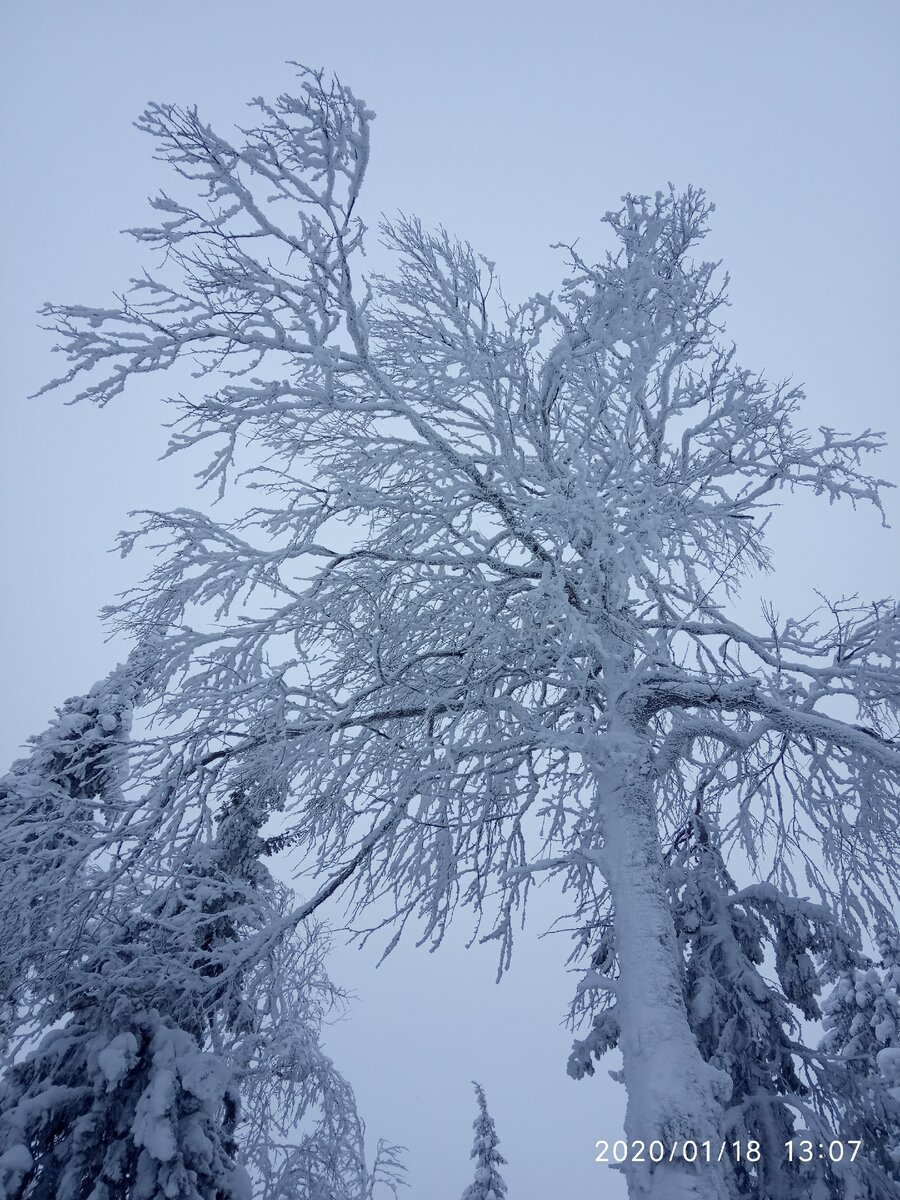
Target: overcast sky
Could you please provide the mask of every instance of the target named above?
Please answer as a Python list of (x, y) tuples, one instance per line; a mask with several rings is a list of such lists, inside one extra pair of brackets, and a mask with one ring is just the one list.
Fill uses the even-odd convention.
[[(135, 580), (139, 565), (107, 553), (130, 508), (201, 504), (184, 460), (155, 461), (165, 442), (154, 388), (136, 389), (105, 411), (66, 407), (59, 392), (31, 402), (26, 397), (61, 368), (34, 316), (42, 300), (104, 305), (141, 266), (138, 249), (116, 231), (148, 220), (145, 197), (170, 181), (131, 122), (150, 99), (197, 103), (206, 119), (227, 130), (251, 96), (291, 90), (289, 58), (336, 71), (377, 113), (364, 215), (372, 226), (381, 211), (405, 210), (465, 238), (498, 264), (505, 293), (516, 299), (557, 286), (562, 258), (549, 244), (577, 239), (586, 258), (603, 244), (599, 220), (623, 192), (700, 184), (718, 205), (708, 249), (732, 274), (728, 331), (745, 366), (805, 382), (809, 425), (885, 429), (891, 442), (877, 473), (900, 481), (897, 166), (899, 7), (896, 1), (611, 3), (455, 2), (451, 4), (205, 0), (125, 4), (117, 0), (31, 0), (3, 5), (3, 323), (2, 498), (4, 585), (0, 591), (4, 693), (0, 762), (8, 762), (67, 695), (83, 691), (126, 653), (105, 641), (96, 610)], [(495, 951), (462, 948), (463, 931), (437, 954), (403, 947), (375, 973), (373, 953), (337, 950), (331, 972), (358, 996), (345, 1021), (329, 1033), (328, 1048), (355, 1086), (371, 1132), (407, 1144), (412, 1197), (455, 1200), (469, 1181), (473, 1077), (484, 1083), (502, 1142), (511, 1200), (624, 1196), (622, 1182), (592, 1161), (594, 1140), (620, 1136), (624, 1098), (605, 1076), (575, 1084), (564, 1076), (571, 1036), (560, 1024), (575, 980), (565, 973), (566, 939), (537, 937), (556, 910), (551, 899), (537, 906), (509, 978), (494, 986)], [(839, 511), (808, 499), (788, 504), (774, 523), (775, 573), (742, 597), (742, 618), (753, 620), (761, 591), (798, 616), (815, 607), (815, 590), (874, 598), (897, 591), (898, 537), (870, 512)]]

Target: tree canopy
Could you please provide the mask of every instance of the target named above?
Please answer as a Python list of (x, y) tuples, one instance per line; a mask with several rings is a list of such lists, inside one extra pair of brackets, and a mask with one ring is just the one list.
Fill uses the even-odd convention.
[[(342, 887), (371, 931), (386, 928), (388, 949), (411, 923), (419, 939), (437, 944), (461, 904), (509, 962), (515, 914), (541, 875), (564, 881), (584, 928), (585, 988), (615, 997), (615, 1039), (623, 1054), (629, 1140), (721, 1141), (736, 1080), (726, 1060), (702, 1052), (685, 997), (684, 914), (719, 907), (710, 871), (673, 881), (673, 862), (694, 863), (711, 832), (717, 855), (745, 860), (759, 889), (730, 904), (739, 939), (748, 953), (774, 888), (791, 899), (808, 889), (855, 939), (870, 920), (889, 921), (897, 892), (900, 611), (892, 598), (839, 599), (798, 620), (765, 609), (758, 628), (742, 626), (728, 606), (751, 574), (770, 565), (766, 519), (778, 493), (801, 490), (879, 510), (883, 483), (865, 467), (882, 435), (804, 428), (802, 390), (743, 368), (721, 325), (727, 280), (698, 254), (713, 207), (699, 188), (626, 197), (602, 219), (612, 246), (596, 263), (567, 247), (568, 274), (557, 291), (512, 304), (499, 293), (494, 264), (448, 234), (403, 215), (378, 226), (391, 272), (365, 275), (362, 203), (372, 113), (346, 86), (303, 68), (298, 95), (255, 101), (255, 122), (230, 141), (189, 108), (154, 103), (138, 122), (175, 173), (177, 193), (156, 196), (157, 224), (131, 231), (161, 262), (110, 308), (50, 304), (43, 312), (71, 366), (52, 386), (82, 384), (77, 396), (105, 405), (139, 376), (190, 366), (188, 389), (170, 398), (177, 418), (170, 451), (208, 450), (201, 479), (219, 492), (251, 487), (255, 500), (233, 521), (190, 509), (144, 513), (121, 547), (150, 537), (158, 557), (144, 584), (108, 613), (115, 627), (155, 649), (144, 693), (155, 727), (134, 752), (155, 842), (177, 858), (212, 808), (252, 779), (261, 804), (322, 880), (315, 898), (281, 918), (284, 930)], [(674, 1161), (625, 1165), (633, 1195), (670, 1199), (723, 1195), (724, 1167)]]

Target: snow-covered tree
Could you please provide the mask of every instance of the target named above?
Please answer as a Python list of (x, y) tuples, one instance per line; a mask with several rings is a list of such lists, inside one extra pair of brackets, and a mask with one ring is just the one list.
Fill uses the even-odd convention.
[(75, 1010), (67, 1025), (48, 1034), (35, 1051), (9, 1071), (0, 1089), (0, 1188), (8, 1198), (53, 1197), (70, 1200), (251, 1200), (250, 1179), (234, 1160), (233, 1132), (224, 1114), (237, 1108), (227, 1065), (217, 1056), (202, 1052), (192, 1035), (166, 1021), (157, 1010), (137, 1007), (132, 996), (100, 1002), (93, 997)]
[(494, 1121), (488, 1110), (484, 1090), (480, 1083), (474, 1082), (479, 1109), (478, 1115), (473, 1123), (475, 1133), (471, 1155), (476, 1164), (474, 1181), (463, 1191), (462, 1200), (501, 1200), (507, 1193), (506, 1185), (499, 1171), (499, 1167), (505, 1164), (506, 1160), (497, 1149), (499, 1142)]
[[(884, 1164), (885, 1125), (869, 1121), (872, 1105), (852, 1082), (852, 1066), (835, 1063), (833, 1053), (817, 1051), (807, 1029), (836, 1003), (820, 1003), (825, 980), (838, 974), (842, 982), (861, 974), (853, 968), (862, 958), (828, 909), (782, 892), (770, 883), (738, 887), (722, 858), (714, 832), (696, 815), (689, 835), (677, 841), (669, 857), (674, 921), (684, 957), (684, 992), (689, 1021), (704, 1059), (727, 1074), (732, 1086), (723, 1121), (729, 1142), (746, 1146), (752, 1139), (760, 1148), (756, 1161), (727, 1156), (729, 1195), (737, 1200), (807, 1200), (820, 1186), (822, 1196), (889, 1197), (895, 1192)], [(588, 939), (602, 947), (580, 983), (573, 1011), (576, 1025), (590, 1017), (589, 1036), (575, 1041), (568, 1072), (576, 1079), (595, 1073), (594, 1062), (618, 1044), (617, 1004), (607, 985), (616, 963), (609, 942), (588, 932)], [(792, 1139), (820, 1144), (858, 1139), (868, 1150), (833, 1164), (815, 1155), (810, 1162), (786, 1158), (785, 1147)], [(845, 994), (845, 982), (835, 990), (835, 997)]]
[(57, 1197), (61, 1200), (164, 1200), (251, 1200), (250, 1177), (236, 1165), (234, 1135), (239, 1099), (231, 1070), (222, 1057), (205, 1051), (201, 1029), (203, 1005), (179, 955), (159, 955), (158, 943), (165, 938), (164, 915), (118, 905), (89, 924), (95, 949), (72, 954), (64, 977), (54, 979), (54, 1008), (60, 1027), (51, 1029), (35, 1049), (7, 1069), (0, 1088), (0, 1172), (3, 1194), (12, 1198)]
[[(206, 1039), (230, 1064), (241, 1103), (235, 1136), (242, 1159), (249, 1166), (260, 1200), (366, 1200), (383, 1186), (394, 1193), (403, 1173), (398, 1148), (380, 1141), (371, 1171), (366, 1164), (364, 1128), (351, 1087), (322, 1049), (320, 1037), (323, 1020), (341, 998), (324, 971), (325, 938), (317, 927), (298, 926), (288, 889), (276, 882), (260, 859), (279, 846), (279, 838), (263, 839), (259, 832), (268, 814), (268, 789), (252, 766), (245, 770), (247, 785), (232, 792), (219, 815), (218, 830), (211, 851), (201, 857), (194, 849), (189, 870), (180, 867), (173, 882), (176, 911), (195, 914), (182, 926), (187, 938), (173, 956), (209, 981), (203, 1008), (211, 1027)], [(167, 940), (172, 925), (167, 913), (156, 925)]]
[(875, 944), (881, 960), (876, 963), (858, 956), (837, 972), (831, 992), (823, 1004), (825, 1033), (821, 1046), (831, 1084), (826, 1096), (828, 1113), (845, 1138), (860, 1139), (868, 1148), (879, 1170), (879, 1179), (870, 1181), (866, 1196), (889, 1197), (900, 1191), (900, 939), (895, 929), (883, 924), (875, 932)]
[(106, 871), (104, 896), (83, 877), (72, 891), (84, 925), (66, 947), (58, 933), (57, 948), (66, 950), (65, 965), (48, 977), (34, 968), (33, 986), (43, 1024), (56, 1023), (36, 1047), (8, 1068), (0, 1087), (0, 1195), (25, 1198), (51, 1196), (74, 1200), (201, 1200), (294, 1200), (367, 1200), (375, 1183), (395, 1184), (400, 1166), (392, 1147), (380, 1147), (373, 1173), (367, 1171), (363, 1128), (351, 1089), (321, 1049), (318, 1030), (336, 995), (323, 970), (321, 937), (285, 918), (287, 895), (258, 859), (270, 848), (258, 831), (268, 815), (260, 793), (250, 785), (229, 795), (210, 837), (190, 837), (164, 877), (151, 854), (151, 874), (137, 855), (128, 857), (128, 872)]
[[(782, 893), (770, 883), (739, 889), (729, 875), (715, 847), (703, 838), (692, 861), (673, 871), (676, 894), (675, 921), (685, 952), (685, 996), (690, 1023), (704, 1059), (727, 1074), (732, 1084), (723, 1122), (728, 1140), (746, 1144), (750, 1138), (762, 1147), (758, 1163), (730, 1157), (727, 1166), (733, 1170), (732, 1191), (740, 1200), (799, 1199), (808, 1193), (799, 1164), (785, 1163), (785, 1146), (795, 1133), (795, 1115), (790, 1103), (807, 1095), (808, 1089), (800, 1076), (800, 1017), (810, 1020), (817, 1018), (817, 973), (811, 953), (829, 947), (833, 925), (826, 911)], [(766, 965), (774, 968), (775, 982), (766, 978)]]
[[(715, 264), (694, 257), (713, 209), (700, 190), (628, 197), (602, 221), (614, 245), (593, 264), (572, 247), (562, 288), (513, 306), (498, 296), (493, 264), (466, 246), (407, 217), (380, 224), (386, 274), (360, 275), (366, 229), (359, 214), (372, 114), (346, 87), (301, 70), (299, 95), (254, 101), (257, 116), (239, 138), (228, 140), (190, 108), (154, 103), (139, 122), (176, 173), (176, 188), (152, 201), (160, 223), (132, 231), (163, 262), (111, 308), (47, 305), (45, 315), (71, 365), (61, 384), (86, 380), (80, 395), (106, 404), (135, 377), (172, 368), (178, 380), (173, 450), (213, 447), (202, 478), (226, 492), (238, 467), (262, 501), (231, 522), (188, 509), (150, 513), (121, 543), (154, 537), (159, 559), (144, 584), (111, 615), (132, 636), (170, 629), (155, 659), (159, 730), (152, 766), (173, 829), (184, 806), (226, 787), (234, 765), (251, 750), (266, 759), (290, 842), (329, 875), (322, 896), (347, 885), (361, 914), (375, 898), (393, 900), (393, 939), (418, 920), (423, 941), (439, 942), (458, 905), (470, 905), (509, 959), (514, 914), (539, 872), (562, 877), (586, 907), (608, 892), (629, 1140), (720, 1142), (733, 1080), (703, 1055), (685, 1003), (682, 947), (672, 911), (667, 846), (697, 810), (722, 830), (722, 853), (745, 853), (758, 880), (794, 895), (800, 881), (851, 928), (888, 909), (898, 873), (900, 613), (892, 600), (838, 602), (799, 622), (767, 611), (759, 629), (743, 627), (726, 606), (752, 571), (769, 566), (764, 520), (778, 492), (802, 490), (880, 509), (880, 482), (862, 466), (882, 436), (803, 428), (800, 390), (747, 371), (721, 335), (724, 289)], [(727, 1183), (720, 1163), (692, 1165), (678, 1157), (626, 1165), (631, 1193), (654, 1200), (718, 1199)]]
[(131, 716), (139, 688), (140, 672), (132, 660), (92, 687), (86, 695), (67, 700), (45, 732), (31, 739), (31, 754), (15, 762), (0, 782), (0, 1005), (5, 1034), (13, 1033), (21, 1021), (32, 1022), (44, 1000), (53, 994), (53, 978), (59, 979), (86, 919), (86, 870), (99, 851), (98, 824), (107, 828), (120, 820)]

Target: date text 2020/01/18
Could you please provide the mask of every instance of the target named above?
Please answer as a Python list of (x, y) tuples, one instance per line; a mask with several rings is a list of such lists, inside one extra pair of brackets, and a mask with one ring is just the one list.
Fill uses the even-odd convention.
[[(760, 1162), (762, 1157), (761, 1143), (752, 1139), (718, 1142), (686, 1140), (668, 1146), (658, 1140), (647, 1142), (636, 1140), (629, 1142), (622, 1139), (610, 1142), (601, 1139), (595, 1143), (596, 1155), (595, 1162), (608, 1165), (643, 1162), (657, 1163), (679, 1159), (691, 1163), (733, 1161), (751, 1164)], [(837, 1162), (845, 1161), (854, 1162), (863, 1142), (834, 1140), (826, 1143), (803, 1139), (794, 1139), (784, 1144), (784, 1155), (787, 1162), (809, 1163), (815, 1160)]]

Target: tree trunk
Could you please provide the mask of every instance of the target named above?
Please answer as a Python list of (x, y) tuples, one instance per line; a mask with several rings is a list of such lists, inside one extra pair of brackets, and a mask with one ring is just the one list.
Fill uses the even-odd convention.
[[(703, 1060), (688, 1022), (682, 990), (681, 965), (669, 901), (646, 743), (630, 724), (621, 720), (603, 739), (605, 763), (597, 780), (604, 835), (602, 863), (614, 906), (614, 927), (620, 974), (617, 988), (618, 1014), (627, 1098), (625, 1129), (630, 1154), (624, 1167), (632, 1200), (721, 1200), (729, 1195), (724, 1170), (716, 1160), (722, 1143), (722, 1102), (730, 1092), (730, 1080)], [(697, 1163), (689, 1163), (680, 1154), (685, 1141), (697, 1143)], [(663, 1144), (664, 1158), (658, 1165), (650, 1161), (650, 1142)], [(643, 1162), (634, 1162), (635, 1143), (644, 1143)]]

